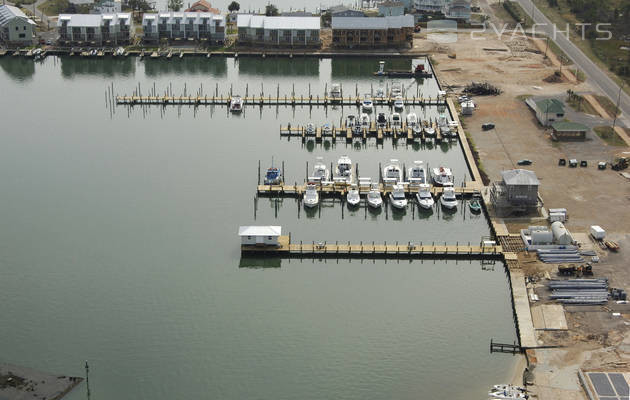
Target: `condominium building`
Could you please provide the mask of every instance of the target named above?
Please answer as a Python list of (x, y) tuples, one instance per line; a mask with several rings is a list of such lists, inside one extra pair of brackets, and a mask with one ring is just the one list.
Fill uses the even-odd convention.
[(59, 43), (66, 44), (107, 45), (116, 45), (129, 43), (131, 39), (132, 23), (131, 14), (127, 13), (114, 13), (110, 14), (63, 14), (59, 15), (57, 24), (59, 36)]
[(255, 45), (289, 47), (301, 47), (310, 46), (317, 47), (321, 45), (320, 35), (321, 25), (319, 17), (290, 17), (284, 16), (270, 17), (258, 15), (251, 15), (239, 14), (237, 18), (238, 36), (238, 43), (244, 45)]
[(372, 48), (397, 47), (401, 47), (412, 44), (413, 39), (414, 19), (412, 15), (404, 15), (402, 16), (374, 17), (358, 18), (349, 17), (339, 18), (333, 17), (332, 22), (333, 46), (347, 48), (367, 47)]
[(170, 41), (185, 40), (207, 41), (213, 43), (223, 43), (225, 39), (225, 19), (222, 15), (218, 15), (211, 12), (163, 12), (151, 14), (145, 13), (142, 21), (145, 42), (156, 42), (162, 39), (166, 39)]

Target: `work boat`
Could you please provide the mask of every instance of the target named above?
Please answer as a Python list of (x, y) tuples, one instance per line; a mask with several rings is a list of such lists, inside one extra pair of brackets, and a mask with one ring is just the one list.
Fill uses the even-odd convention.
[(370, 207), (375, 208), (380, 208), (382, 205), (382, 199), (379, 188), (377, 187), (372, 187), (368, 193), (367, 196), (367, 202)]
[(273, 161), (271, 167), (267, 169), (264, 180), (264, 184), (267, 185), (277, 185), (282, 184), (282, 175), (280, 169), (277, 168), (273, 166)]
[(379, 113), (376, 120), (377, 128), (382, 129), (387, 127), (387, 118), (385, 114), (386, 113)]
[(334, 180), (339, 180), (347, 183), (351, 183), (353, 178), (352, 169), (352, 160), (346, 155), (342, 155), (339, 159), (337, 163), (336, 170), (336, 179)]
[(360, 195), (359, 191), (355, 185), (354, 185), (348, 190), (346, 198), (349, 206), (357, 206), (360, 202)]
[(312, 208), (318, 205), (319, 203), (319, 194), (317, 190), (317, 186), (313, 184), (308, 184), (305, 191), (303, 199), (304, 202), (304, 206), (308, 208)]
[(416, 114), (414, 113), (409, 113), (406, 118), (407, 126), (410, 128), (412, 128), (416, 126), (418, 122), (418, 119)]
[(436, 185), (443, 186), (450, 184), (452, 184), (453, 177), (450, 169), (445, 167), (440, 167), (436, 168), (433, 168), (432, 173), (432, 177), (433, 181)]
[(407, 179), (410, 184), (414, 186), (427, 183), (426, 171), (424, 165), (423, 161), (414, 161), (414, 165), (408, 169), (407, 174)]
[(405, 194), (404, 187), (401, 185), (394, 185), (392, 192), (390, 192), (389, 196), (393, 207), (399, 209), (405, 209), (407, 205), (407, 200)]
[(363, 113), (360, 115), (360, 119), (359, 123), (361, 128), (368, 129), (370, 128), (370, 118), (368, 114), (367, 113)]
[(402, 128), (402, 121), (401, 116), (399, 113), (395, 112), (392, 115), (392, 117), (391, 124), (393, 128)]
[(373, 111), (373, 102), (370, 95), (368, 94), (366, 94), (362, 102), (361, 109), (362, 107), (362, 111), (370, 113)]
[(457, 206), (457, 201), (454, 188), (453, 188), (452, 184), (447, 185), (449, 186), (444, 186), (442, 195), (440, 199), (441, 204), (444, 208), (449, 209), (455, 209)]
[(356, 119), (354, 115), (348, 115), (346, 118), (346, 123), (345, 125), (347, 130), (348, 128), (350, 129), (354, 128), (357, 123)]
[(319, 183), (328, 181), (330, 177), (329, 173), (330, 173), (326, 166), (323, 162), (323, 157), (317, 157), (317, 160), (314, 166), (313, 171), (313, 176), (308, 178), (309, 182), (314, 182)]
[(243, 108), (243, 102), (241, 97), (239, 96), (235, 96), (231, 98), (229, 108), (231, 112), (235, 113), (242, 112)]
[(383, 169), (383, 182), (387, 185), (391, 185), (399, 183), (403, 180), (403, 175), (402, 170), (399, 163), (397, 159), (391, 159), (389, 163)]
[(424, 121), (424, 132), (427, 137), (431, 137), (435, 136), (435, 130), (431, 123), (427, 121)]
[(418, 194), (417, 192), (416, 196), (417, 200), (420, 206), (425, 209), (430, 209), (434, 206), (434, 201), (431, 193), (429, 184), (424, 183), (419, 186)]

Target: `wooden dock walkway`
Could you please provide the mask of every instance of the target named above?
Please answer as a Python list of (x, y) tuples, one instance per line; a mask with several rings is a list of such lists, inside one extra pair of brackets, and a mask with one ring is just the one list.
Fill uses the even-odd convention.
[[(305, 184), (300, 185), (296, 184), (292, 185), (282, 184), (284, 185), (257, 185), (257, 194), (261, 196), (275, 196), (298, 197), (302, 196), (307, 188)], [(332, 183), (318, 185), (318, 192), (322, 195), (341, 196), (345, 195), (352, 185), (338, 182)], [(456, 196), (470, 196), (479, 194), (479, 190), (475, 187), (455, 187)], [(378, 187), (382, 195), (387, 195), (393, 190), (391, 185), (378, 184)], [(405, 192), (411, 196), (418, 192), (418, 186), (405, 185)], [(443, 191), (443, 187), (437, 186), (432, 186), (431, 191), (434, 196), (441, 194)], [(370, 187), (357, 185), (360, 194), (366, 194), (370, 191)]]
[(525, 277), (523, 271), (519, 269), (509, 269), (510, 281), (512, 292), (512, 298), (514, 311), (516, 316), (517, 332), (519, 336), (519, 340), (520, 346), (524, 349), (538, 347), (532, 319), (527, 291), (525, 284)]
[[(303, 106), (330, 106), (334, 105), (353, 106), (359, 107), (363, 99), (359, 97), (354, 97), (334, 98), (326, 96), (273, 96), (249, 96), (241, 98), (244, 105), (251, 105), (262, 106), (266, 105)], [(160, 96), (135, 96), (116, 96), (115, 99), (117, 105), (164, 105), (214, 105), (229, 106), (231, 96), (168, 96), (164, 95)], [(446, 99), (442, 97), (430, 98), (409, 97), (402, 100), (407, 105), (417, 106), (434, 105), (446, 105)], [(373, 98), (374, 104), (392, 106), (394, 102), (394, 98), (389, 97), (385, 98)]]
[[(412, 127), (404, 123), (399, 127), (390, 125), (386, 126), (378, 126), (373, 120), (369, 127), (364, 127), (358, 130), (351, 129), (342, 124), (340, 127), (330, 126), (328, 130), (320, 126), (313, 129), (309, 129), (305, 126), (280, 126), (280, 136), (285, 137), (297, 137), (305, 140), (308, 138), (315, 138), (315, 141), (319, 142), (328, 137), (335, 141), (340, 138), (350, 141), (357, 138), (364, 140), (375, 137), (378, 141), (382, 141), (386, 137), (390, 137), (395, 139), (404, 138), (411, 142), (417, 140), (424, 142), (429, 139), (434, 139), (439, 143), (447, 137), (443, 136), (439, 128), (435, 127), (436, 134), (431, 136), (427, 136), (423, 129), (420, 133), (414, 133)], [(458, 138), (456, 134), (447, 138)]]
[(279, 245), (275, 247), (271, 246), (241, 245), (242, 253), (286, 256), (351, 257), (382, 257), (401, 258), (405, 257), (416, 258), (429, 257), (450, 258), (470, 258), (474, 257), (491, 258), (502, 258), (502, 246), (488, 246), (464, 244), (444, 245), (416, 243), (411, 242), (399, 244), (398, 242), (391, 244), (359, 243), (355, 244), (347, 243), (329, 243), (325, 242), (295, 243), (291, 242), (290, 236), (279, 236)]

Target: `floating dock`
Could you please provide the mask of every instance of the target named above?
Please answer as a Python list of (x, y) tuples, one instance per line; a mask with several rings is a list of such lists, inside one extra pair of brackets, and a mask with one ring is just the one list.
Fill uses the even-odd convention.
[[(317, 141), (320, 141), (327, 137), (335, 141), (339, 138), (350, 141), (356, 138), (367, 140), (367, 138), (375, 138), (380, 141), (386, 137), (390, 137), (395, 139), (404, 138), (410, 141), (419, 140), (423, 142), (429, 139), (435, 139), (436, 142), (441, 142), (445, 137), (439, 127), (433, 124), (436, 134), (429, 136), (423, 130), (419, 133), (414, 133), (412, 128), (403, 123), (400, 127), (389, 125), (384, 127), (378, 126), (373, 120), (369, 127), (363, 127), (358, 130), (354, 130), (343, 125), (340, 127), (331, 126), (328, 130), (321, 127), (310, 130), (303, 126), (280, 126), (280, 135), (287, 137), (297, 137), (302, 139), (313, 138)], [(447, 138), (457, 138), (459, 134), (455, 133), (451, 136)]]
[[(297, 197), (301, 197), (304, 193), (306, 189), (306, 185), (257, 185), (257, 194), (261, 196), (274, 196)], [(351, 187), (349, 183), (331, 183), (318, 185), (318, 191), (321, 195), (340, 196), (344, 196)], [(480, 191), (475, 187), (455, 187), (456, 196), (462, 197), (479, 195)], [(388, 195), (393, 189), (390, 185), (379, 184), (378, 187), (382, 195)], [(415, 195), (418, 191), (418, 187), (406, 185), (405, 192), (410, 195)], [(443, 187), (436, 186), (431, 186), (431, 192), (435, 197), (443, 192)], [(360, 194), (366, 194), (370, 191), (371, 187), (357, 185)]]

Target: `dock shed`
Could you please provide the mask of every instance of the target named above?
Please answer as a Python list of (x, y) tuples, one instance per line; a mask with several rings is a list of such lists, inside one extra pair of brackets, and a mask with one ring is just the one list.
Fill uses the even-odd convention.
[(538, 193), (540, 182), (533, 171), (521, 169), (506, 170), (501, 173), (502, 177), (501, 181), (492, 183), (490, 193), (491, 199), (491, 203), (499, 215), (506, 216), (514, 212), (523, 213), (527, 213), (537, 211), (540, 205)]
[(241, 238), (241, 244), (244, 245), (273, 246), (280, 246), (279, 239), (281, 235), (281, 226), (240, 226), (238, 234)]
[(552, 124), (552, 135), (555, 140), (564, 141), (584, 141), (586, 138), (586, 133), (590, 130), (587, 126), (579, 123), (566, 121), (557, 121)]

